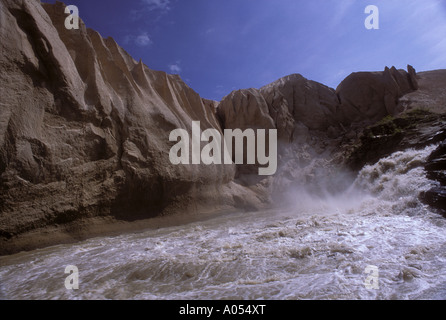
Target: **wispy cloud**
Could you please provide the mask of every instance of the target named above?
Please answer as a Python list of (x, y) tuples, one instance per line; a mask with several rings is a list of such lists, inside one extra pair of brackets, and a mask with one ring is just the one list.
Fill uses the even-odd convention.
[(125, 45), (126, 44), (128, 44), (132, 43), (138, 45), (136, 46), (145, 47), (151, 45), (153, 42), (147, 32), (142, 32), (141, 34), (137, 35), (127, 35), (124, 40)]
[(169, 10), (170, 8), (170, 0), (143, 0), (143, 4), (145, 5), (147, 9), (151, 11), (156, 10)]
[(137, 45), (142, 46), (146, 46), (151, 44), (152, 42), (152, 41), (146, 32), (144, 32), (136, 37), (135, 41)]
[(443, 0), (426, 0), (421, 2), (419, 1), (404, 2), (400, 1), (398, 6), (391, 7), (394, 11), (396, 16), (398, 11), (400, 18), (399, 23), (399, 27), (396, 31), (396, 34), (406, 34), (411, 31), (412, 43), (424, 48), (424, 55), (430, 62), (424, 67), (429, 68), (437, 68), (440, 66), (446, 66), (446, 37), (446, 18)]
[(419, 3), (420, 7), (416, 9), (420, 12), (424, 9), (426, 11), (423, 15), (423, 24), (424, 29), (419, 39), (420, 43), (426, 45), (426, 48), (429, 48), (428, 51), (432, 58), (431, 63), (431, 67), (438, 67), (438, 65), (446, 66), (446, 40), (445, 36), (446, 34), (446, 21), (441, 1), (432, 0), (430, 1), (423, 1), (423, 4)]
[(182, 70), (181, 65), (180, 67), (180, 63), (178, 60), (177, 62), (169, 65), (168, 67), (170, 72), (176, 74), (180, 74)]
[(214, 90), (214, 92), (217, 96), (221, 97), (228, 93), (228, 90), (222, 85), (217, 85)]
[(130, 19), (133, 21), (137, 21), (139, 20), (149, 13), (153, 12), (161, 15), (161, 16), (168, 12), (171, 8), (171, 4), (170, 0), (140, 0), (138, 4), (138, 8), (130, 11)]
[(216, 30), (214, 29), (216, 28), (209, 28), (205, 30), (204, 33), (205, 35), (209, 35), (214, 34)]
[[(355, 0), (345, 0), (340, 2), (336, 2), (334, 9), (334, 10), (331, 21), (328, 22), (331, 29), (337, 28), (344, 19), (348, 14), (350, 9), (352, 8), (355, 3)], [(332, 2), (331, 5), (333, 5)]]

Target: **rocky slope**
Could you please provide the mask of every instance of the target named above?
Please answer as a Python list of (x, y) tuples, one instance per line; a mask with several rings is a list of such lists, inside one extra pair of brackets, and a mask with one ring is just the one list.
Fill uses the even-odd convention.
[(433, 153), (429, 156), (428, 161), (425, 165), (425, 169), (427, 173), (427, 177), (432, 180), (437, 182), (437, 185), (427, 191), (420, 194), (420, 197), (424, 202), (437, 209), (437, 211), (445, 217), (446, 217), (446, 140), (444, 140)]
[[(1, 0), (0, 65), (1, 106), (0, 111), (0, 254), (84, 238), (88, 236), (143, 226), (145, 219), (171, 213), (193, 214), (221, 210), (257, 210), (278, 201), (293, 186), (313, 183), (330, 173), (334, 175), (352, 152), (342, 146), (352, 146), (362, 135), (364, 127), (388, 115), (393, 115), (427, 101), (436, 101), (436, 112), (441, 112), (441, 86), (433, 86), (422, 81), (424, 75), (428, 80), (444, 77), (443, 73), (417, 75), (410, 65), (407, 71), (386, 68), (384, 72), (365, 72), (353, 74), (344, 80), (336, 90), (306, 79), (300, 75), (290, 75), (259, 89), (245, 89), (232, 92), (219, 102), (203, 99), (177, 76), (151, 70), (140, 61), (136, 61), (111, 38), (105, 39), (82, 23), (79, 30), (65, 30), (64, 5), (59, 2), (54, 5), (42, 4), (37, 0)], [(276, 175), (268, 177), (253, 175), (252, 167), (240, 165), (171, 165), (168, 153), (174, 142), (168, 142), (171, 130), (182, 128), (190, 132), (192, 121), (200, 121), (202, 129), (213, 128), (219, 130), (241, 128), (278, 129), (279, 145), (279, 169)]]

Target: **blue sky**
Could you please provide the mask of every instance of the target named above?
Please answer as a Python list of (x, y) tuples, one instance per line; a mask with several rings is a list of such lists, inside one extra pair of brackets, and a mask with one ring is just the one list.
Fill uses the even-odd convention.
[[(87, 26), (100, 32), (103, 37), (111, 36), (137, 60), (141, 59), (149, 68), (179, 74), (183, 80), (204, 98), (219, 100), (234, 89), (258, 88), (289, 74), (296, 73), (334, 88), (351, 72), (383, 70), (386, 65), (405, 69), (407, 64), (411, 64), (419, 71), (446, 68), (446, 0), (251, 0), (68, 0), (67, 4), (78, 6), (80, 16)], [(367, 30), (363, 24), (367, 16), (364, 11), (368, 4), (379, 7), (379, 30)]]

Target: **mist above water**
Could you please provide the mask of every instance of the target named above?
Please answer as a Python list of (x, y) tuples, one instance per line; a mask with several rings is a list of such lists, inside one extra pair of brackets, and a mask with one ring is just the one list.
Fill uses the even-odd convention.
[[(433, 299), (446, 298), (446, 224), (443, 218), (433, 212), (418, 200), (419, 193), (430, 188), (433, 183), (425, 178), (422, 162), (435, 148), (431, 146), (423, 150), (410, 150), (396, 153), (371, 166), (366, 166), (347, 190), (334, 194), (320, 191), (317, 195), (304, 188), (295, 188), (291, 208), (253, 213), (236, 213), (221, 215), (210, 220), (115, 237), (91, 239), (74, 245), (62, 245), (0, 258), (0, 299)], [(79, 270), (80, 290), (70, 291), (64, 285), (66, 265), (76, 265)], [(370, 264), (379, 268), (379, 289), (368, 289), (364, 284), (367, 277), (365, 270)]]

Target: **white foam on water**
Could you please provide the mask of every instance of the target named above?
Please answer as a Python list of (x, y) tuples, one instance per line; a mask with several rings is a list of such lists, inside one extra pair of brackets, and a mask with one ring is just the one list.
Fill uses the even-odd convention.
[[(91, 239), (74, 245), (61, 245), (0, 258), (0, 299), (432, 299), (446, 299), (446, 221), (418, 200), (419, 192), (429, 189), (434, 183), (426, 179), (421, 163), (436, 148), (432, 146), (422, 150), (410, 150), (396, 153), (361, 171), (352, 187), (341, 195), (319, 198), (306, 194), (296, 194), (296, 204), (292, 209), (249, 213), (225, 214), (206, 221), (115, 237)], [(80, 290), (67, 290), (64, 285), (65, 277), (64, 270), (66, 265), (76, 265), (79, 270)], [(364, 285), (368, 275), (364, 271), (369, 264), (379, 268), (378, 289), (369, 289)]]

